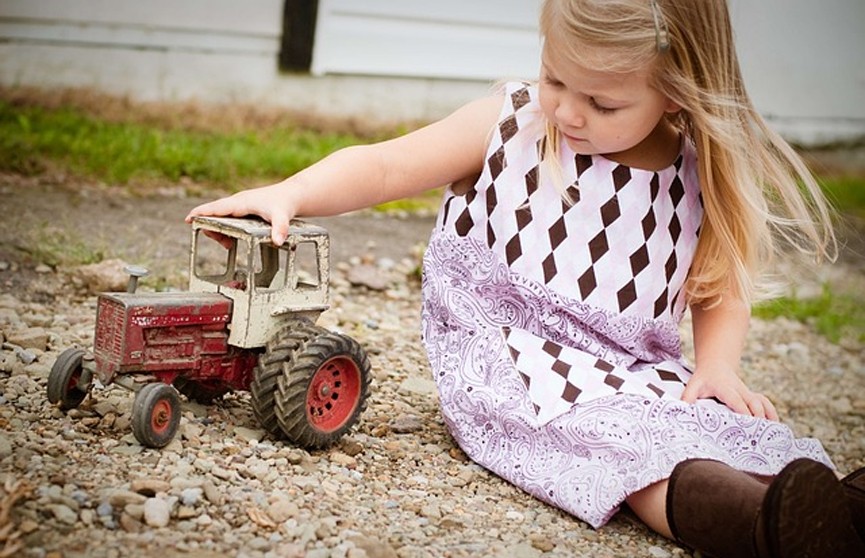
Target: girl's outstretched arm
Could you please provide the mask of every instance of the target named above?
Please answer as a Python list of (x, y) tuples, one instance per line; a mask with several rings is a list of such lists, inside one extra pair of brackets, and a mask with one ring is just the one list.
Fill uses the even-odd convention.
[(694, 337), (696, 368), (682, 395), (682, 400), (692, 403), (698, 399), (715, 397), (736, 412), (778, 421), (776, 409), (769, 399), (762, 394), (750, 390), (741, 379), (739, 365), (750, 320), (750, 308), (747, 303), (729, 294), (718, 304), (706, 309), (695, 304), (691, 307)]
[(417, 194), (425, 190), (446, 185), (459, 179), (480, 173), (489, 139), (501, 108), (502, 96), (490, 96), (471, 102), (444, 119), (403, 136), (375, 144), (349, 147), (338, 151), (279, 183), (237, 193), (231, 196), (197, 206), (185, 217), (188, 223), (195, 215), (234, 216), (257, 215), (272, 223), (274, 243), (281, 244), (287, 235), (290, 218), (298, 216), (319, 216), (334, 215)]

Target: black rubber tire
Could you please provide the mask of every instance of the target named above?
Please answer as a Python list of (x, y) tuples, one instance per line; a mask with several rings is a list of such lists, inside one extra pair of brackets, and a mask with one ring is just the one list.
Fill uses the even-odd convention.
[(136, 394), (133, 404), (131, 420), (133, 433), (136, 439), (144, 446), (152, 448), (162, 448), (172, 441), (178, 429), (181, 415), (181, 405), (178, 392), (173, 386), (160, 382), (154, 382), (143, 386)]
[(295, 350), (290, 361), (286, 363), (284, 372), (278, 379), (275, 397), (275, 411), (280, 427), (288, 440), (307, 449), (319, 449), (331, 446), (350, 430), (366, 407), (371, 378), (369, 358), (362, 347), (350, 337), (325, 330)]
[(209, 405), (223, 396), (231, 390), (222, 384), (217, 382), (205, 382), (193, 381), (179, 375), (173, 383), (178, 392), (186, 397), (190, 400), (205, 405)]
[(328, 331), (316, 325), (306, 319), (296, 319), (289, 322), (267, 343), (265, 352), (261, 355), (253, 375), (253, 379), (250, 388), (253, 413), (263, 429), (276, 439), (284, 439), (285, 435), (280, 426), (275, 411), (275, 394), (277, 390), (278, 379), (284, 375), (295, 351), (307, 341)]
[(68, 348), (60, 354), (53, 365), (48, 378), (47, 395), (50, 403), (56, 405), (63, 411), (78, 407), (89, 392), (79, 389), (77, 385), (83, 374), (82, 361), (85, 351), (78, 348)]

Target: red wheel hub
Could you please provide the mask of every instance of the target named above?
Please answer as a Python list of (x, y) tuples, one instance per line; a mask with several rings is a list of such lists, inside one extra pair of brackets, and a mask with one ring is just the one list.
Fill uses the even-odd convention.
[(352, 358), (344, 356), (337, 356), (326, 361), (320, 366), (311, 379), (307, 393), (307, 417), (312, 426), (324, 432), (332, 432), (343, 426), (352, 416), (358, 405), (361, 389), (361, 371)]
[(154, 433), (158, 435), (167, 431), (171, 423), (172, 413), (172, 409), (170, 403), (166, 400), (159, 400), (154, 406), (151, 415), (151, 428)]
[(77, 368), (71, 375), (70, 373), (69, 379), (66, 386), (67, 391), (78, 388), (78, 384), (80, 380), (81, 376), (81, 368)]

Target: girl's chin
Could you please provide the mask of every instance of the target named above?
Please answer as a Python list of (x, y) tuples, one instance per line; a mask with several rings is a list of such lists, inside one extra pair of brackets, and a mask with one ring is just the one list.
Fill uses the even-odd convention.
[(567, 136), (563, 136), (569, 147), (576, 153), (586, 155), (598, 154), (599, 152), (588, 140)]

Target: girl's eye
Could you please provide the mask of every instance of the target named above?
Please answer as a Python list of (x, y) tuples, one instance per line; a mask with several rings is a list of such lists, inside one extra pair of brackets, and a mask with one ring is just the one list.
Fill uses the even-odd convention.
[(618, 109), (606, 107), (598, 104), (594, 97), (589, 97), (589, 103), (592, 108), (598, 112), (602, 114), (609, 114), (614, 112)]
[(563, 85), (560, 81), (548, 75), (544, 75), (544, 79), (545, 83), (551, 86), (555, 87), (559, 87)]

